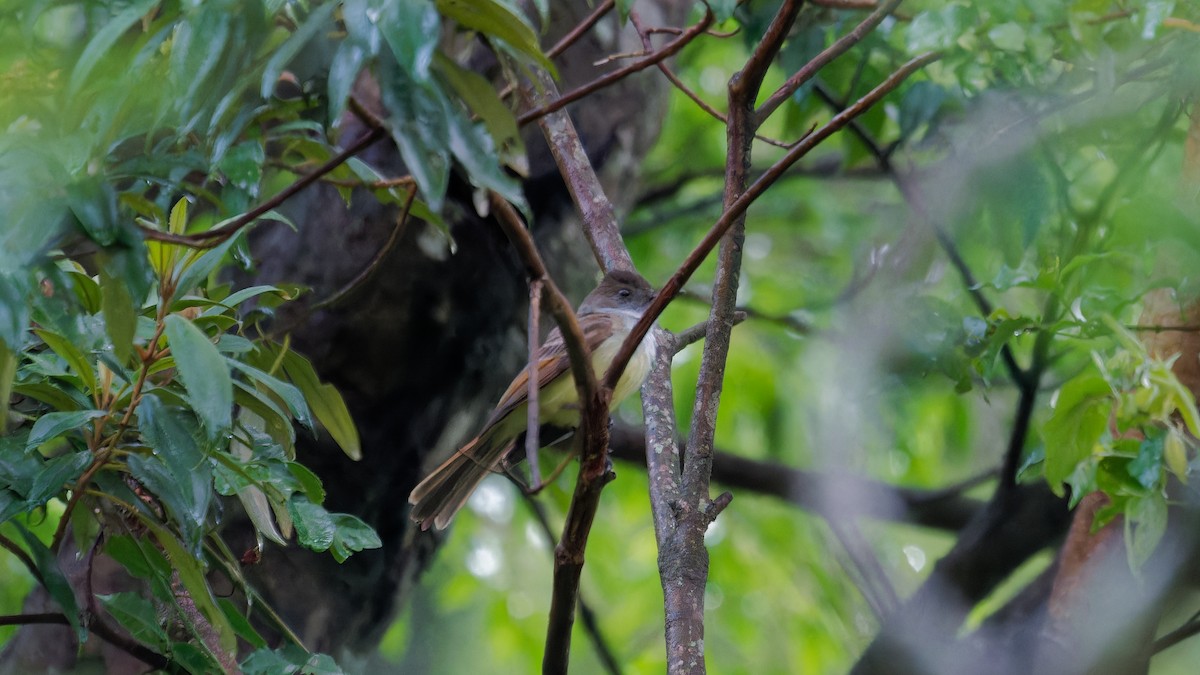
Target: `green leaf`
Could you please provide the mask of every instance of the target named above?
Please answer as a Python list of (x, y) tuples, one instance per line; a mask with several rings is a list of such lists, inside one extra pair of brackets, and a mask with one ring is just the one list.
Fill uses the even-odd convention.
[(88, 632), (87, 628), (81, 624), (79, 609), (74, 592), (60, 568), (53, 552), (35, 535), (17, 521), (11, 521), (24, 541), (37, 570), (38, 580), (56, 603), (60, 606), (70, 625), (75, 631), (78, 640), (81, 644), (87, 640)]
[(234, 631), (222, 611), (218, 608), (206, 580), (200, 559), (187, 551), (177, 538), (166, 528), (139, 511), (137, 515), (142, 523), (148, 528), (161, 545), (166, 556), (195, 605), (218, 632), (222, 649), (232, 653), (236, 648), (236, 639)]
[(425, 83), (429, 81), (430, 67), (441, 34), (438, 8), (425, 0), (373, 0), (372, 5), (378, 18), (374, 21), (399, 64), (414, 82)]
[(993, 27), (988, 33), (988, 37), (998, 49), (1013, 52), (1025, 52), (1026, 36), (1025, 29), (1015, 22), (1010, 22)]
[(230, 366), (240, 371), (284, 402), (293, 418), (312, 432), (314, 428), (314, 422), (308, 406), (300, 389), (293, 385), (282, 381), (254, 367), (234, 359), (227, 359)]
[(284, 68), (291, 62), (304, 46), (323, 30), (327, 31), (333, 28), (330, 18), (339, 3), (326, 3), (313, 9), (293, 34), (281, 45), (275, 49), (264, 70), (260, 92), (263, 98), (270, 98), (273, 92), (277, 81)]
[(313, 503), (301, 495), (293, 495), (287, 505), (295, 526), (298, 542), (305, 547), (315, 551), (325, 551), (333, 545), (337, 527), (331, 514), (321, 506)]
[(946, 90), (941, 86), (931, 81), (920, 81), (915, 83), (905, 92), (900, 104), (899, 115), (900, 134), (904, 138), (910, 138), (923, 125), (933, 120), (947, 98)]
[(229, 429), (231, 423), (233, 400), (233, 386), (228, 367), (212, 341), (191, 322), (176, 313), (165, 318), (165, 331), (171, 347), (171, 353), (188, 394), (188, 398), (208, 433), (210, 440), (216, 440)]
[(153, 451), (152, 455), (130, 455), (127, 461), (132, 475), (161, 500), (163, 504), (173, 516), (185, 540), (195, 553), (199, 552), (212, 495), (212, 480), (211, 467), (197, 440), (193, 424), (184, 413), (164, 406), (153, 395), (144, 398), (138, 409), (138, 418), (142, 436)]
[(1181, 482), (1186, 483), (1189, 470), (1186, 443), (1178, 429), (1171, 425), (1164, 441), (1164, 459), (1168, 468)]
[(100, 285), (101, 297), (101, 311), (104, 317), (106, 331), (112, 343), (114, 353), (119, 360), (124, 363), (129, 361), (133, 353), (133, 343), (136, 327), (136, 309), (128, 288), (122, 279), (112, 277), (102, 268)]
[(26, 497), (26, 508), (29, 509), (44, 504), (50, 499), (60, 494), (65, 488), (66, 484), (74, 482), (92, 462), (92, 455), (85, 451), (60, 456), (46, 462), (35, 478), (29, 493)]
[(79, 348), (65, 337), (45, 329), (39, 329), (34, 332), (56, 354), (64, 360), (80, 379), (84, 392), (89, 393), (95, 390), (96, 382), (95, 372), (89, 360)]
[(109, 535), (105, 541), (105, 553), (121, 564), (134, 577), (148, 581), (156, 597), (165, 600), (172, 598), (171, 581), (173, 573), (170, 563), (161, 551), (153, 545), (126, 535)]
[(525, 55), (552, 74), (556, 72), (553, 65), (541, 50), (536, 33), (523, 16), (507, 6), (492, 0), (437, 0), (437, 10), (444, 16), (453, 20), (463, 27), (478, 31), (489, 38), (501, 40), (512, 48)]
[(220, 160), (218, 167), (231, 184), (245, 191), (252, 196), (257, 196), (259, 185), (262, 179), (262, 168), (265, 161), (265, 151), (263, 145), (260, 141), (246, 141), (231, 148)]
[(231, 601), (225, 598), (220, 598), (217, 602), (237, 635), (256, 648), (263, 648), (268, 645), (263, 638), (254, 628), (241, 610)]
[(29, 275), (0, 272), (0, 340), (11, 350), (15, 352), (21, 349), (29, 323), (30, 309), (27, 299), (29, 279)]
[(159, 621), (156, 608), (151, 601), (131, 592), (119, 592), (107, 595), (97, 594), (96, 596), (103, 608), (136, 640), (158, 650), (164, 650), (170, 642)]
[(117, 201), (115, 190), (109, 184), (100, 182), (98, 178), (87, 178), (79, 182), (73, 183), (66, 188), (69, 206), (86, 235), (101, 247), (108, 247), (117, 242), (120, 236), (118, 220)]
[(96, 410), (79, 410), (81, 411), (55, 412), (42, 415), (35, 423), (26, 442), (26, 452), (33, 449), (72, 430), (80, 429), (89, 421), (103, 416), (105, 412)]
[(83, 85), (89, 81), (89, 76), (99, 61), (126, 31), (157, 4), (159, 0), (135, 0), (103, 25), (92, 37), (75, 63), (68, 86), (68, 98), (73, 99)]
[[(525, 150), (515, 115), (499, 97), (494, 88), (483, 76), (462, 67), (443, 55), (438, 53), (435, 62), (439, 73), (454, 91), (483, 122), (501, 156), (518, 155), (523, 159)], [(521, 166), (515, 167), (520, 172), (528, 173), (527, 160), (524, 160)]]
[(1168, 515), (1166, 501), (1161, 492), (1145, 496), (1131, 498), (1126, 505), (1124, 530), (1128, 563), (1134, 571), (1140, 570), (1154, 552), (1166, 529)]
[(1165, 434), (1161, 428), (1151, 428), (1146, 430), (1146, 437), (1140, 441), (1138, 455), (1129, 464), (1127, 469), (1130, 476), (1136, 480), (1141, 486), (1149, 490), (1157, 488), (1163, 475), (1164, 463), (1164, 446)]
[(389, 118), (392, 134), (406, 166), (413, 176), (430, 208), (436, 212), (441, 212), (448, 184), (451, 161), (449, 148), (450, 134), (448, 123), (448, 102), (436, 81), (417, 82), (397, 68), (391, 68), (391, 77), (385, 76), (381, 90), (383, 102), (391, 114)]
[(332, 555), (340, 564), (356, 552), (364, 550), (381, 548), (382, 543), (377, 533), (368, 525), (360, 519), (352, 515), (346, 514), (333, 514), (335, 529), (335, 536), (331, 551)]
[(251, 653), (240, 665), (244, 675), (343, 675), (343, 671), (330, 656), (323, 654), (313, 654), (296, 645), (288, 645), (277, 650), (263, 648)]
[(172, 661), (179, 664), (187, 672), (196, 675), (203, 675), (209, 673), (219, 673), (224, 671), (223, 667), (211, 653), (190, 642), (174, 642), (170, 648), (170, 654)]
[(287, 462), (288, 469), (299, 483), (307, 497), (313, 502), (321, 505), (324, 501), (326, 493), (320, 480), (313, 472), (306, 467), (296, 462)]
[(358, 432), (344, 400), (336, 388), (329, 384), (321, 384), (311, 364), (307, 359), (294, 352), (289, 351), (284, 356), (282, 363), (288, 378), (300, 389), (316, 417), (347, 456), (356, 461), (362, 459), (361, 446)]
[(349, 36), (338, 48), (329, 67), (327, 93), (329, 109), (329, 119), (331, 124), (336, 123), (344, 112), (347, 100), (367, 58), (367, 52), (361, 43)]
[(1061, 484), (1075, 469), (1082, 460), (1091, 455), (1106, 428), (1112, 406), (1111, 389), (1102, 377), (1093, 371), (1088, 371), (1066, 382), (1059, 391), (1053, 413), (1042, 427), (1042, 434), (1046, 448), (1045, 476), (1051, 487), (1057, 494), (1061, 494)]
[(528, 215), (529, 211), (521, 184), (514, 178), (504, 171), (491, 138), (484, 130), (482, 126), (471, 122), (458, 106), (448, 105), (449, 119), (450, 149), (457, 160), (467, 171), (467, 176), (472, 185), (484, 189), (495, 191)]

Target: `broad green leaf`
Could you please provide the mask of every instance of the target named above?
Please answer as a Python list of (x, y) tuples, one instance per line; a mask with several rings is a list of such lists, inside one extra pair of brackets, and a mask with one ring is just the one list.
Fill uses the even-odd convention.
[(494, 191), (516, 206), (528, 216), (529, 210), (521, 184), (514, 178), (504, 171), (491, 138), (481, 126), (470, 121), (465, 113), (452, 103), (448, 108), (449, 116), (450, 148), (454, 156), (462, 166), (466, 168), (469, 181), (477, 187)]
[(1145, 489), (1150, 490), (1157, 488), (1163, 476), (1165, 434), (1162, 429), (1153, 428), (1146, 431), (1146, 438), (1140, 441), (1138, 455), (1128, 464), (1128, 473), (1133, 478)]
[(435, 62), (439, 73), (467, 105), (484, 123), (502, 159), (511, 165), (517, 163), (516, 170), (524, 175), (528, 173), (528, 161), (524, 157), (525, 150), (515, 116), (505, 103), (500, 99), (495, 90), (483, 76), (462, 67), (440, 53)]
[(87, 639), (89, 630), (80, 622), (80, 612), (73, 589), (60, 568), (54, 553), (35, 535), (17, 521), (11, 522), (21, 536), (37, 569), (36, 573), (39, 581), (56, 603), (60, 606), (70, 625), (75, 631), (78, 641), (83, 644)]
[(351, 36), (346, 38), (338, 48), (330, 65), (328, 75), (329, 120), (331, 124), (336, 124), (345, 110), (347, 100), (367, 58), (367, 51), (360, 41), (356, 40)]
[(287, 504), (288, 510), (292, 517), (298, 540), (300, 544), (315, 551), (325, 551), (334, 543), (336, 528), (332, 515), (320, 505), (313, 503), (301, 495), (293, 495)]
[(17, 351), (22, 347), (25, 334), (28, 328), (30, 311), (27, 295), (29, 290), (29, 276), (25, 274), (17, 274), (0, 271), (0, 339), (10, 350)]
[(26, 442), (26, 451), (31, 450), (72, 430), (80, 429), (89, 421), (103, 416), (105, 412), (96, 410), (80, 410), (76, 411), (47, 413), (38, 418), (33, 427)]
[(26, 497), (27, 508), (40, 506), (64, 490), (66, 484), (74, 482), (91, 463), (92, 457), (90, 453), (83, 451), (67, 454), (47, 461), (35, 478), (29, 493)]
[(343, 562), (356, 552), (369, 549), (379, 549), (382, 545), (381, 540), (376, 532), (368, 525), (360, 519), (351, 514), (333, 514), (335, 529), (334, 541), (331, 547), (331, 554), (339, 563)]
[(0, 436), (8, 435), (10, 403), (18, 361), (18, 353), (10, 349), (7, 344), (0, 340)]
[(138, 641), (158, 650), (164, 649), (169, 642), (165, 631), (159, 621), (156, 607), (151, 601), (131, 592), (119, 592), (111, 594), (97, 594), (96, 598), (107, 612)]
[(194, 552), (198, 552), (205, 527), (208, 510), (212, 497), (212, 481), (210, 465), (198, 441), (194, 424), (185, 413), (165, 406), (155, 396), (146, 396), (138, 409), (139, 427), (146, 442), (154, 453), (150, 455), (130, 455), (127, 461), (133, 476), (160, 499), (175, 518), (185, 540)]
[(233, 386), (228, 367), (212, 341), (191, 322), (176, 313), (165, 318), (165, 331), (169, 341), (172, 355), (182, 381), (188, 392), (188, 398), (208, 433), (209, 440), (216, 440), (230, 427), (233, 402)]
[(451, 168), (450, 131), (447, 122), (449, 104), (436, 81), (418, 83), (397, 68), (392, 68), (391, 77), (384, 78), (381, 89), (383, 102), (391, 114), (389, 120), (393, 137), (408, 169), (412, 174), (431, 209), (439, 213), (443, 205)]
[(45, 329), (38, 329), (34, 331), (37, 336), (42, 339), (53, 352), (62, 358), (80, 379), (85, 392), (90, 393), (95, 389), (96, 383), (95, 372), (88, 358), (78, 347), (65, 337)]
[(220, 598), (217, 603), (226, 616), (237, 635), (257, 649), (265, 648), (267, 644), (263, 637), (256, 631), (244, 614), (233, 602), (225, 598)]
[(181, 665), (186, 672), (197, 674), (212, 673), (218, 673), (224, 670), (215, 657), (206, 650), (201, 648), (198, 644), (189, 642), (174, 642), (170, 647), (171, 660)]
[(89, 178), (73, 183), (66, 188), (69, 206), (75, 217), (85, 234), (101, 247), (108, 247), (117, 242), (120, 236), (118, 218), (116, 193), (110, 185), (95, 178)]
[(303, 393), (316, 418), (329, 433), (334, 440), (351, 459), (357, 460), (361, 459), (361, 446), (358, 432), (344, 400), (335, 387), (320, 382), (310, 362), (305, 358), (289, 350), (284, 356), (282, 363), (288, 377)]
[(79, 91), (89, 80), (89, 76), (101, 58), (106, 54), (122, 35), (157, 4), (159, 0), (136, 0), (106, 22), (92, 37), (75, 63), (68, 86), (69, 98), (74, 99)]
[(136, 327), (136, 313), (133, 299), (123, 279), (115, 278), (109, 275), (102, 268), (100, 285), (101, 299), (101, 310), (104, 317), (106, 330), (112, 343), (114, 355), (122, 362), (128, 362), (133, 355), (133, 343)]
[(288, 469), (300, 484), (306, 496), (313, 502), (317, 504), (323, 504), (325, 497), (325, 490), (319, 478), (311, 470), (296, 462), (287, 462)]
[(249, 365), (234, 359), (228, 359), (229, 365), (243, 373), (256, 383), (264, 388), (284, 402), (293, 418), (310, 430), (314, 430), (314, 423), (308, 406), (300, 389), (293, 385), (285, 382)]
[(429, 81), (430, 67), (441, 33), (438, 9), (431, 3), (424, 0), (372, 0), (376, 24), (400, 66), (414, 82), (425, 83)]
[(533, 61), (552, 74), (556, 72), (554, 66), (546, 57), (539, 45), (537, 35), (524, 17), (509, 7), (493, 0), (437, 0), (437, 10), (444, 16), (453, 20), (463, 27), (478, 31), (489, 38), (501, 40), (514, 49), (526, 55)]
[(231, 184), (245, 191), (252, 196), (257, 196), (259, 185), (262, 179), (262, 170), (265, 159), (265, 150), (261, 141), (246, 141), (232, 147), (220, 160), (218, 167)]
[(1106, 428), (1112, 404), (1111, 389), (1105, 380), (1093, 371), (1088, 371), (1066, 382), (1059, 391), (1052, 416), (1043, 424), (1042, 433), (1046, 448), (1045, 474), (1050, 486), (1057, 494), (1061, 494), (1061, 484), (1075, 469), (1082, 460), (1091, 455)]
[(1160, 492), (1141, 497), (1131, 498), (1126, 505), (1124, 531), (1129, 565), (1135, 572), (1141, 569), (1153, 553), (1166, 530), (1168, 512), (1165, 498)]

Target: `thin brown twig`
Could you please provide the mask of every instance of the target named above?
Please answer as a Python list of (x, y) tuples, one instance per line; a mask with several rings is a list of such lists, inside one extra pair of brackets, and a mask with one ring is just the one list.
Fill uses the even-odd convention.
[(604, 0), (586, 17), (554, 45), (546, 53), (547, 58), (552, 59), (559, 55), (576, 42), (615, 7), (615, 0)]
[(365, 284), (377, 272), (388, 255), (395, 247), (405, 230), (417, 190), (415, 183), (410, 183), (405, 203), (388, 238), (366, 266), (353, 278), (332, 294), (307, 308), (301, 320), (314, 312), (334, 305)]
[[(669, 81), (674, 86), (697, 105), (700, 109), (724, 124), (728, 123), (727, 117), (709, 104), (677, 76), (675, 72), (664, 62), (658, 62), (657, 67)], [(642, 26), (637, 12), (630, 12), (630, 18), (631, 22), (641, 37), (645, 51), (652, 52), (652, 45), (650, 39), (650, 35)], [(756, 132), (755, 137), (756, 139), (777, 147), (787, 148), (793, 144), (765, 136)]]
[(754, 113), (759, 125), (764, 121), (787, 99), (806, 82), (816, 75), (819, 70), (858, 43), (892, 12), (901, 0), (887, 0), (881, 4), (867, 17), (846, 35), (836, 41), (809, 61), (772, 94)]
[(27, 553), (18, 545), (10, 539), (0, 533), (0, 547), (8, 551), (18, 559), (43, 586), (44, 580), (39, 569), (31, 556)]
[(672, 56), (697, 37), (703, 33), (713, 20), (712, 12), (706, 12), (705, 17), (685, 31), (678, 37), (653, 54), (604, 75), (519, 116), (518, 125), (523, 126), (548, 114), (561, 109), (574, 102), (646, 68)]

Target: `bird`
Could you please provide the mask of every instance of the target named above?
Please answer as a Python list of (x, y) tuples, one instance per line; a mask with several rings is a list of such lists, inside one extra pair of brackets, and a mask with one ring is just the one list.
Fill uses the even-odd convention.
[[(479, 434), (456, 451), (417, 485), (409, 495), (410, 517), (423, 531), (432, 526), (439, 530), (445, 529), (479, 484), (489, 473), (496, 472), (527, 427), (529, 367), (525, 367), (514, 378), (489, 416)], [(591, 356), (594, 371), (599, 377), (604, 374), (632, 329), (655, 297), (655, 290), (643, 277), (627, 269), (607, 272), (596, 288), (588, 294), (578, 307), (576, 315)], [(539, 393), (538, 418), (540, 426), (558, 430), (576, 428), (580, 422), (580, 406), (566, 346), (559, 328), (553, 328), (535, 355)], [(640, 342), (612, 393), (610, 410), (641, 386), (649, 372), (656, 353), (656, 341), (651, 331)]]

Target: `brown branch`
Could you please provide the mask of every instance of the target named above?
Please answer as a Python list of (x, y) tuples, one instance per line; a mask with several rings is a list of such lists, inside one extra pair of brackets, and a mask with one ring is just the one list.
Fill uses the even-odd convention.
[(845, 127), (849, 121), (859, 116), (902, 83), (907, 77), (920, 68), (940, 58), (941, 53), (931, 52), (919, 56), (907, 62), (880, 84), (807, 137), (756, 179), (739, 198), (724, 211), (710, 230), (667, 281), (622, 346), (605, 376), (605, 382), (614, 382), (624, 370), (636, 347), (658, 317), (740, 215), (796, 162), (829, 136)]
[(311, 172), (290, 184), (270, 199), (219, 227), (207, 231), (184, 235), (177, 235), (138, 224), (147, 239), (185, 245), (197, 248), (211, 248), (221, 243), (268, 212), (276, 208), (298, 193), (337, 168), (354, 156), (387, 135), (386, 126), (376, 126), (356, 142)]
[[(86, 624), (90, 632), (148, 665), (155, 670), (166, 670), (171, 664), (170, 659), (127, 636), (109, 624), (98, 615), (90, 615)], [(27, 625), (71, 625), (68, 617), (61, 613), (30, 613), (32, 614), (0, 615), (0, 626)]]
[(543, 673), (566, 673), (569, 660), (570, 637), (576, 611), (579, 585), (587, 539), (598, 507), (600, 491), (613, 477), (606, 464), (608, 437), (608, 405), (612, 391), (598, 386), (582, 331), (568, 301), (551, 279), (530, 235), (512, 206), (497, 194), (490, 193), (491, 206), (526, 267), (530, 277), (542, 281), (551, 301), (550, 308), (564, 337), (581, 408), (581, 419), (576, 441), (580, 444), (580, 469), (561, 538), (555, 549), (553, 587), (543, 664)]
[[(634, 266), (621, 236), (615, 212), (597, 177), (569, 114), (562, 111), (544, 116), (539, 123), (556, 163), (582, 218), (585, 233), (594, 254), (604, 270), (609, 271), (616, 269), (633, 270)], [(539, 70), (537, 79), (542, 93), (529, 93), (539, 101), (557, 96), (557, 88), (552, 78), (545, 72)]]
[(525, 438), (526, 459), (529, 467), (531, 488), (535, 490), (540, 488), (542, 484), (538, 460), (538, 451), (540, 447), (539, 430), (539, 409), (540, 379), (538, 375), (538, 358), (540, 323), (540, 306), (544, 282), (539, 277), (529, 281), (529, 312), (527, 334), (528, 357), (527, 416), (527, 424)]
[(712, 13), (707, 11), (705, 17), (682, 33), (680, 37), (670, 42), (657, 52), (604, 75), (563, 95), (558, 96), (553, 100), (525, 113), (518, 117), (518, 124), (522, 126), (551, 113), (561, 109), (570, 104), (612, 84), (632, 74), (645, 69), (673, 55), (705, 31), (714, 19)]
[(785, 101), (790, 97), (806, 82), (816, 75), (819, 70), (857, 44), (899, 5), (901, 0), (887, 0), (881, 4), (867, 17), (846, 35), (836, 41), (809, 61), (798, 71), (794, 74), (761, 105), (755, 113), (757, 123), (761, 124)]
[(44, 586), (45, 582), (40, 571), (31, 556), (27, 553), (18, 545), (10, 539), (0, 533), (0, 547), (8, 551), (18, 559), (30, 572), (39, 583)]

